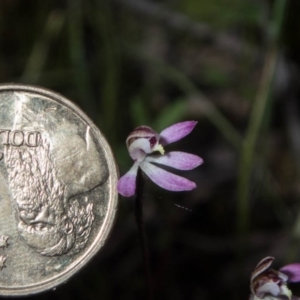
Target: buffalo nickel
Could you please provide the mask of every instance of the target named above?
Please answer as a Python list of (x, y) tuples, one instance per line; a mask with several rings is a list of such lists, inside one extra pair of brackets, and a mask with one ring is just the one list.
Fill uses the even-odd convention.
[(116, 190), (117, 174), (116, 166), (110, 147), (100, 132), (84, 113), (68, 100), (60, 95), (41, 88), (23, 85), (0, 85), (0, 92), (0, 291), (0, 295), (28, 295), (52, 288), (65, 281), (89, 261), (104, 244), (112, 227), (117, 205), (117, 194)]

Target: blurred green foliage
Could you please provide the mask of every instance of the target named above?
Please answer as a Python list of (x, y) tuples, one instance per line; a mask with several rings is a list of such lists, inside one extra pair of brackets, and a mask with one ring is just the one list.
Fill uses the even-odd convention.
[[(198, 183), (198, 188), (192, 192), (172, 194), (147, 181), (144, 199), (145, 217), (157, 299), (245, 299), (249, 293), (248, 282), (251, 271), (259, 259), (268, 255), (276, 255), (279, 263), (284, 260), (299, 260), (299, 219), (300, 174), (298, 161), (300, 128), (299, 87), (299, 38), (299, 4), (291, 1), (219, 0), (152, 1), (148, 0), (74, 0), (64, 1), (0, 0), (0, 81), (38, 85), (55, 90), (78, 104), (103, 132), (112, 146), (122, 175), (132, 164), (125, 145), (126, 136), (138, 125), (149, 125), (159, 132), (171, 124), (188, 119), (198, 120), (198, 125), (191, 135), (169, 148), (194, 153), (204, 158), (204, 165), (185, 175)], [(145, 299), (142, 265), (138, 247), (133, 217), (133, 205), (130, 199), (120, 199), (119, 217), (109, 242), (88, 267), (56, 291), (31, 298), (52, 299)], [(173, 204), (188, 208), (183, 209)]]
[(237, 26), (244, 25), (249, 28), (250, 26), (256, 27), (259, 23), (260, 19), (262, 16), (262, 9), (253, 1), (227, 0), (228, 1), (216, 0), (187, 0), (178, 2), (178, 9), (196, 21), (198, 21), (202, 23), (206, 23), (213, 27), (217, 29), (228, 30), (235, 28)]

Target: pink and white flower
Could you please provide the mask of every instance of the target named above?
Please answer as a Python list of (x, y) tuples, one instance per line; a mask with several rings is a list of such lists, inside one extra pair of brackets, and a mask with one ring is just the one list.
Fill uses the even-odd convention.
[(198, 122), (192, 121), (187, 121), (185, 122), (177, 123), (165, 129), (159, 134), (149, 127), (147, 126), (141, 126), (136, 128), (127, 138), (126, 143), (129, 153), (134, 162), (134, 163), (130, 170), (123, 176), (119, 179), (117, 188), (119, 193), (125, 197), (129, 197), (135, 195), (137, 171), (139, 167), (154, 183), (163, 188), (172, 191), (180, 191), (191, 190), (197, 187), (195, 183), (187, 179), (169, 172), (155, 165), (156, 164), (168, 166), (180, 170), (191, 170), (203, 163), (203, 160), (199, 157), (195, 155), (183, 152), (176, 151), (165, 153), (164, 146), (177, 141), (189, 134)]
[(287, 286), (287, 283), (292, 282), (300, 282), (300, 264), (298, 263), (290, 264), (283, 267), (278, 271), (270, 268), (271, 264), (273, 263), (274, 259), (273, 257), (267, 257), (259, 262), (252, 274), (251, 279), (251, 295), (249, 300), (262, 300), (260, 299), (269, 300), (281, 299), (292, 300), (299, 300), (300, 298), (291, 295), (292, 293)]

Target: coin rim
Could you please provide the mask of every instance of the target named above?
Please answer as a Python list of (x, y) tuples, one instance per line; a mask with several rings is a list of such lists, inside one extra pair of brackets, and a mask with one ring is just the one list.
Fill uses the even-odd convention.
[[(101, 131), (85, 113), (76, 105), (68, 99), (60, 94), (44, 88), (37, 86), (18, 84), (0, 84), (0, 93), (5, 91), (26, 92), (35, 93), (49, 98), (65, 106), (85, 121), (91, 128), (94, 132), (103, 150), (108, 165), (110, 186), (109, 199), (110, 199), (106, 215), (100, 230), (97, 235), (97, 239), (92, 243), (87, 252), (76, 261), (71, 264), (71, 268), (51, 278), (36, 284), (31, 284), (25, 287), (0, 287), (0, 295), (9, 296), (17, 296), (34, 294), (54, 288), (63, 283), (64, 283), (82, 267), (91, 260), (94, 255), (102, 248), (110, 233), (116, 217), (118, 198), (118, 193), (116, 188), (119, 175), (115, 158), (107, 141)], [(101, 243), (99, 240), (101, 236)]]

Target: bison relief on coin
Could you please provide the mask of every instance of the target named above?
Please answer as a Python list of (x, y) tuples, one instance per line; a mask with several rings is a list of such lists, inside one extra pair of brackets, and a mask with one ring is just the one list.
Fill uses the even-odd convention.
[(40, 122), (36, 122), (37, 118), (44, 118), (44, 111), (37, 117), (26, 103), (30, 103), (28, 96), (15, 92), (16, 119), (12, 130), (0, 129), (4, 146), (4, 159), (8, 174), (9, 185), (13, 199), (17, 203), (19, 220), (18, 225), (18, 231), (28, 245), (41, 255), (51, 256), (76, 253), (84, 247), (89, 236), (94, 218), (93, 209), (93, 203), (83, 194), (104, 183), (108, 175), (107, 165), (99, 156), (90, 135), (90, 127), (86, 126), (84, 138), (65, 121), (52, 120), (46, 127)]

